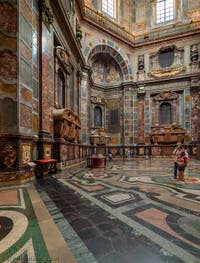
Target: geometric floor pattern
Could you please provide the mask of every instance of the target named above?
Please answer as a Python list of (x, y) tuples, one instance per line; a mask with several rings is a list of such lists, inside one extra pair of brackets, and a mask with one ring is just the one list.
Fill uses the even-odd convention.
[[(185, 184), (173, 180), (173, 159), (134, 159), (129, 161), (113, 161), (108, 163), (106, 168), (95, 169), (83, 168), (74, 168), (67, 172), (44, 177), (29, 185), (0, 188), (0, 262), (48, 262), (117, 263), (171, 263), (185, 262), (196, 263), (200, 262), (200, 160), (190, 160), (185, 175)], [(38, 195), (37, 203), (34, 198), (33, 192)], [(67, 249), (72, 253), (67, 255), (63, 254)], [(56, 240), (60, 240), (62, 245), (58, 246)], [(53, 242), (49, 245), (48, 240), (52, 238)], [(63, 243), (67, 244), (67, 248), (63, 248)], [(44, 208), (47, 212), (44, 216)], [(52, 225), (48, 224), (51, 219)]]

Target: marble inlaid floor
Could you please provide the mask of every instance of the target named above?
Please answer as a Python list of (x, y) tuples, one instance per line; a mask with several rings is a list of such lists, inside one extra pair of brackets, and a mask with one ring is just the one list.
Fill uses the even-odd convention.
[(56, 262), (71, 263), (75, 262), (88, 263), (98, 262), (105, 263), (172, 263), (180, 262), (200, 263), (200, 161), (191, 159), (185, 175), (186, 181), (183, 185), (173, 179), (173, 160), (134, 159), (130, 161), (111, 161), (105, 169), (74, 168), (66, 172), (42, 178), (31, 184), (0, 188), (0, 262)]

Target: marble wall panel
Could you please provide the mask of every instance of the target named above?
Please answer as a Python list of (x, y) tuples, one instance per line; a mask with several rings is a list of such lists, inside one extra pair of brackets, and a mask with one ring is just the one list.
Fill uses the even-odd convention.
[(33, 114), (33, 130), (36, 134), (39, 130), (39, 116), (35, 114)]
[(32, 0), (34, 1), (30, 0), (28, 1), (31, 1), (33, 3), (33, 7), (36, 12), (38, 13), (39, 11), (39, 6), (38, 2), (40, 1), (36, 0)]
[(21, 59), (19, 67), (20, 69), (20, 81), (25, 84), (30, 88), (32, 87), (32, 69), (31, 64), (22, 59)]
[(17, 11), (15, 7), (13, 6), (8, 2), (1, 2), (0, 5), (0, 28), (4, 31), (6, 32), (15, 34), (17, 31), (17, 24), (18, 26), (17, 19)]
[(22, 104), (20, 104), (20, 126), (31, 129), (32, 127), (32, 109), (26, 105)]
[(39, 64), (39, 60), (38, 47), (34, 45), (33, 44), (32, 49), (33, 63), (38, 66)]
[(37, 100), (33, 99), (33, 111), (38, 112), (39, 112), (39, 102)]
[(21, 15), (20, 16), (20, 35), (21, 37), (29, 47), (32, 47), (32, 28), (30, 23)]
[(142, 5), (140, 2), (138, 5), (137, 3), (136, 10), (136, 23), (139, 24), (144, 24), (146, 21), (146, 4), (142, 3)]
[(51, 33), (43, 23), (42, 28), (43, 37), (42, 40), (42, 110), (42, 130), (49, 132), (50, 132), (50, 128), (49, 123), (51, 116), (50, 117), (49, 107), (53, 106), (53, 102), (52, 98), (53, 90), (52, 91), (53, 85), (51, 79), (50, 72), (49, 67), (50, 69), (50, 66), (53, 62), (53, 44), (52, 31)]
[(20, 41), (20, 50), (21, 54), (26, 60), (31, 61), (32, 59), (32, 54), (31, 49), (26, 46), (23, 41)]
[(5, 81), (16, 80), (17, 78), (17, 58), (16, 54), (12, 51), (8, 49), (3, 49), (5, 50), (0, 50), (0, 78), (4, 80)]
[(191, 99), (190, 92), (189, 90), (185, 90), (184, 107), (185, 111), (184, 109), (184, 114), (185, 126), (186, 130), (190, 133), (191, 129), (191, 108), (190, 101)]
[(21, 90), (21, 96), (24, 101), (30, 103), (32, 102), (32, 92), (28, 89), (22, 87)]
[(8, 95), (9, 93), (12, 97), (16, 98), (17, 89), (17, 85), (7, 84), (0, 81), (0, 94)]
[(0, 33), (0, 43), (5, 46), (12, 50), (17, 50), (17, 40), (16, 38), (7, 36), (1, 32)]
[(33, 97), (38, 99), (39, 97), (39, 85), (38, 80), (37, 82), (34, 78), (33, 80)]
[(15, 132), (17, 128), (17, 103), (11, 99), (7, 98), (0, 100), (0, 131), (3, 132)]
[(191, 10), (196, 9), (200, 9), (200, 5), (199, 1), (190, 1), (192, 0), (188, 1), (188, 9)]
[(33, 66), (33, 76), (35, 79), (39, 79), (39, 71), (38, 66), (37, 68), (34, 64)]
[[(32, 11), (30, 7), (26, 2), (25, 0), (20, 0), (20, 9), (23, 14), (23, 15), (27, 20), (28, 21), (30, 22), (28, 23), (32, 23)], [(30, 2), (32, 2), (31, 0)]]
[(39, 23), (38, 14), (37, 13), (33, 11), (32, 16), (32, 25), (34, 29), (34, 30), (38, 31), (39, 29)]

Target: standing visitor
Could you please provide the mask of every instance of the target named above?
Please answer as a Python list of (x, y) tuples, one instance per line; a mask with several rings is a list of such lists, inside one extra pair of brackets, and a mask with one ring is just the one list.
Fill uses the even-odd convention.
[(184, 172), (188, 162), (188, 157), (184, 149), (180, 154), (181, 155), (177, 157), (177, 162), (179, 174), (178, 175), (178, 181), (184, 182)]
[(177, 143), (177, 147), (173, 150), (174, 162), (174, 179), (177, 179), (177, 175), (178, 167), (177, 160), (180, 155), (182, 151), (182, 148), (181, 143)]

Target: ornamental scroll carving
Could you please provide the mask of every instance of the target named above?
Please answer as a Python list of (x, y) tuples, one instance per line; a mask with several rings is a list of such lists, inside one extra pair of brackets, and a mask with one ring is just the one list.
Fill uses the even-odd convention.
[(56, 47), (55, 50), (55, 60), (57, 68), (60, 67), (68, 74), (70, 73), (70, 67), (69, 56), (65, 49), (62, 47)]
[(40, 11), (42, 16), (42, 20), (48, 29), (49, 30), (50, 30), (50, 26), (53, 22), (53, 16), (52, 12), (48, 6), (47, 5), (45, 1), (46, 0), (41, 0), (40, 2), (39, 0), (40, 6)]
[(170, 45), (172, 46), (165, 46), (158, 50), (158, 52), (150, 54), (149, 60), (150, 64), (149, 66), (150, 70), (151, 71), (147, 74), (150, 76), (156, 78), (164, 78), (173, 76), (178, 74), (185, 70), (183, 58), (183, 54), (184, 50), (183, 48), (178, 48), (174, 45)]

